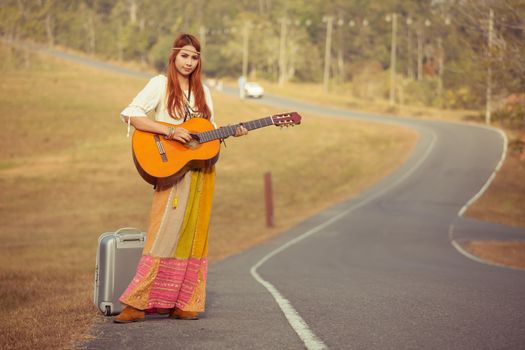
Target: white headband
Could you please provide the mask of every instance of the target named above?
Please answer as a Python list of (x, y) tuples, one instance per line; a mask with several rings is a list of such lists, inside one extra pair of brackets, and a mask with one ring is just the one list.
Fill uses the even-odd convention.
[(199, 55), (200, 55), (200, 52), (189, 49), (188, 49), (181, 47), (175, 47), (171, 49), (174, 50), (182, 50), (182, 49), (196, 54)]

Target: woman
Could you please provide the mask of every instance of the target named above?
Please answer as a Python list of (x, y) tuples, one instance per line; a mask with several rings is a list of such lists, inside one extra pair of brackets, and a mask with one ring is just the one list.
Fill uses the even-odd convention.
[[(168, 187), (157, 188), (154, 194), (146, 243), (135, 276), (119, 300), (126, 305), (122, 312), (113, 320), (117, 323), (125, 323), (145, 320), (145, 310), (169, 314), (171, 318), (190, 319), (198, 319), (198, 313), (204, 311), (207, 267), (207, 239), (211, 210), (215, 174), (214, 167), (189, 171), (176, 183)], [(169, 139), (183, 143), (189, 142), (191, 138), (189, 131), (177, 125), (191, 118), (205, 118), (214, 123), (213, 108), (210, 92), (201, 82), (202, 63), (200, 57), (200, 44), (194, 36), (184, 33), (175, 39), (168, 63), (167, 76), (159, 75), (151, 79), (145, 87), (121, 113), (123, 120), (128, 123), (128, 137), (131, 124), (137, 129), (164, 135)], [(236, 136), (247, 135), (247, 130), (241, 126), (236, 129)], [(146, 117), (148, 112), (155, 110), (155, 121)], [(157, 122), (166, 122), (174, 125), (169, 127)]]

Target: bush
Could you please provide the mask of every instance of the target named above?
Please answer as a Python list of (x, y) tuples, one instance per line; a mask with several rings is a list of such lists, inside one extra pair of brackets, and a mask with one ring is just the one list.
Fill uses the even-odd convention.
[(525, 95), (520, 95), (514, 94), (509, 96), (504, 100), (501, 108), (494, 112), (494, 119), (499, 120), (503, 123), (507, 123), (511, 126), (516, 126), (525, 127)]
[(154, 45), (151, 49), (148, 54), (148, 62), (155, 67), (156, 71), (163, 72), (166, 70), (166, 66), (173, 42), (173, 37), (170, 35), (165, 35), (160, 38)]
[(451, 108), (467, 109), (468, 108), (475, 107), (475, 103), (474, 98), (471, 91), (468, 87), (461, 87), (455, 90), (446, 90), (444, 94), (444, 98), (443, 103), (444, 107)]
[(352, 85), (353, 87), (352, 92), (354, 96), (365, 99), (384, 98), (388, 91), (388, 85), (385, 80), (387, 76), (380, 63), (372, 61), (373, 62), (364, 62), (357, 64), (352, 68), (353, 74)]
[(416, 81), (410, 80), (404, 84), (404, 104), (414, 105), (435, 106), (439, 105), (439, 97), (437, 94), (437, 79), (425, 79), (420, 81)]

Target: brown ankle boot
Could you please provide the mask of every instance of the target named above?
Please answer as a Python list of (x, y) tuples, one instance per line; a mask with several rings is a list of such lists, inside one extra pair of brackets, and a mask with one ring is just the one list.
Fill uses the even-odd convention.
[(197, 312), (189, 311), (184, 311), (177, 308), (173, 308), (170, 312), (169, 317), (172, 318), (187, 320), (197, 320), (200, 318), (199, 317)]
[(157, 308), (156, 311), (157, 314), (160, 315), (166, 315), (170, 313), (171, 309), (169, 308)]
[(145, 319), (145, 312), (142, 310), (137, 309), (132, 307), (128, 305), (122, 311), (119, 315), (113, 318), (113, 322), (118, 323), (129, 323), (133, 322), (144, 321)]

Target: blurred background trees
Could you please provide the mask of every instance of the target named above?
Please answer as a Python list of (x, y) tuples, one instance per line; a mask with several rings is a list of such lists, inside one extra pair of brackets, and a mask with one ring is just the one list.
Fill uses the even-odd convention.
[[(243, 62), (251, 79), (264, 79), (284, 84), (288, 81), (320, 83), (327, 78), (323, 71), (328, 70), (329, 91), (344, 90), (357, 97), (368, 99), (385, 99), (389, 97), (389, 86), (393, 83), (395, 103), (454, 108), (488, 108), (499, 111), (510, 108), (518, 120), (525, 105), (525, 39), (525, 2), (521, 0), (389, 0), (378, 2), (359, 0), (288, 0), (240, 0), (234, 1), (212, 0), (177, 1), (169, 0), (96, 0), (63, 1), (55, 0), (0, 0), (0, 33), (5, 40), (30, 40), (51, 46), (57, 45), (79, 50), (108, 59), (139, 62), (163, 70), (174, 36), (181, 32), (192, 32), (202, 40), (205, 59), (205, 73), (211, 77), (238, 77), (243, 72)], [(395, 51), (391, 49), (395, 39)]]

